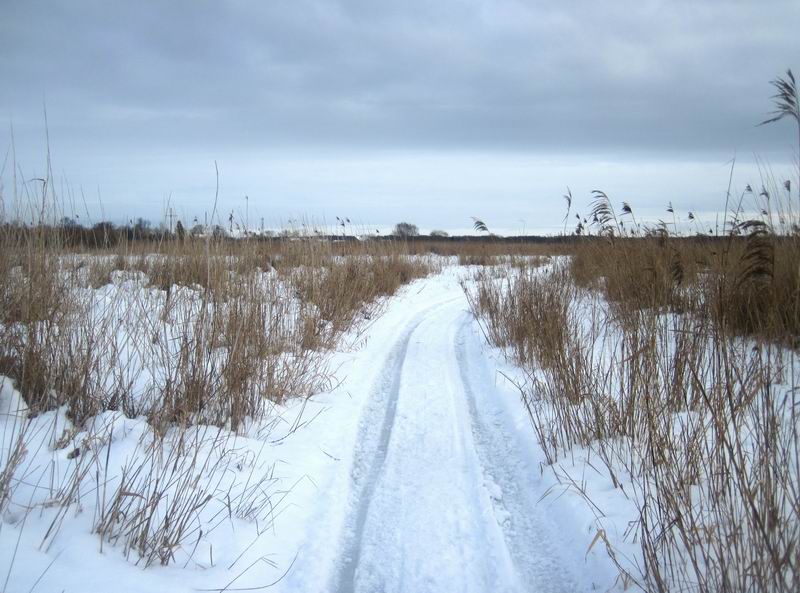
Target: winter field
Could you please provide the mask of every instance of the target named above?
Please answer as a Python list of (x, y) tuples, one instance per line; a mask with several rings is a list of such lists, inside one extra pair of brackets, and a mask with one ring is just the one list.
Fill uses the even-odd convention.
[(54, 230), (5, 227), (1, 254), (0, 393), (0, 577), (5, 591), (432, 591), (796, 591), (800, 580), (800, 478), (797, 343), (798, 327), (797, 235), (752, 222), (739, 233), (712, 240), (626, 235), (609, 201), (600, 198), (598, 236), (559, 244), (299, 240), (278, 242), (185, 238), (155, 244), (134, 241), (103, 249), (75, 250)]

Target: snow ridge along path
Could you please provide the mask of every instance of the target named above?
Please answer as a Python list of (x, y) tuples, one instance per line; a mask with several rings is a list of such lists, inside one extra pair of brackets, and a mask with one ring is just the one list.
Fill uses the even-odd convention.
[(504, 418), (480, 342), (463, 298), (455, 297), (424, 310), (410, 320), (388, 354), (362, 413), (351, 473), (349, 516), (345, 520), (339, 548), (341, 555), (328, 589), (340, 593), (402, 592), (579, 591), (552, 525), (536, 501), (538, 471), (515, 444), (516, 436)]

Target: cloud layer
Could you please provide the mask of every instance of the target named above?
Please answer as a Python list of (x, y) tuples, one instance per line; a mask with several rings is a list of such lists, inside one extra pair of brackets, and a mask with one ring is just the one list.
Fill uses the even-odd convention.
[[(480, 167), (482, 154), (490, 164), (527, 155), (536, 162), (555, 157), (562, 167), (581, 166), (580, 179), (588, 178), (603, 162), (722, 163), (737, 150), (791, 156), (792, 134), (782, 125), (754, 128), (770, 110), (768, 81), (797, 61), (800, 6), (796, 1), (692, 1), (548, 2), (513, 0), (456, 0), (385, 2), (370, 0), (298, 0), (211, 2), (41, 2), (5, 0), (0, 6), (0, 115), (14, 124), (18, 160), (31, 167), (41, 162), (44, 102), (56, 158), (72, 181), (100, 187), (114, 216), (121, 216), (132, 185), (154, 197), (173, 191), (190, 209), (193, 185), (207, 192), (207, 184), (188, 177), (217, 158), (240, 170), (246, 162), (251, 194), (273, 192), (291, 165), (345, 158), (346, 184), (361, 182), (352, 192), (368, 195), (373, 185), (385, 187), (392, 166), (414, 175), (409, 155), (420, 155), (420, 178), (435, 176), (430, 155), (451, 160), (468, 153), (463, 167)], [(413, 207), (432, 201), (439, 180), (406, 195), (408, 183), (398, 184), (392, 198)], [(302, 188), (310, 202), (349, 198), (305, 179)], [(531, 195), (572, 181), (554, 179), (524, 189)], [(298, 199), (271, 195), (273, 208), (288, 212)], [(375, 175), (351, 173), (365, 158), (374, 164)], [(371, 221), (380, 213), (366, 203), (358, 214)], [(455, 187), (442, 205), (447, 212), (460, 191)], [(149, 158), (156, 160), (151, 179), (144, 169)], [(177, 171), (162, 166), (165, 159), (174, 161)], [(458, 176), (458, 165), (451, 165), (448, 174)]]

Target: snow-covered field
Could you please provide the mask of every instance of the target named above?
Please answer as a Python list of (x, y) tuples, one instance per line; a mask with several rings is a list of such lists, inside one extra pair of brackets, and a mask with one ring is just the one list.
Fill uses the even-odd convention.
[[(486, 345), (459, 283), (468, 271), (452, 266), (439, 275), (413, 282), (387, 301), (384, 312), (367, 330), (347, 335), (329, 363), (335, 370), (331, 391), (290, 401), (262, 421), (245, 423), (237, 433), (205, 425), (156, 433), (143, 418), (127, 418), (118, 412), (106, 412), (75, 428), (61, 409), (23, 420), (24, 403), (8, 380), (2, 384), (2, 465), (14, 471), (0, 529), (0, 575), (6, 591), (145, 591), (254, 590), (272, 584), (275, 591), (590, 591), (621, 587), (617, 571), (597, 533), (623, 548), (622, 537), (636, 511), (619, 490), (576, 458), (576, 466), (603, 515), (588, 506), (578, 491), (563, 484), (546, 464), (517, 389), (506, 377), (518, 381), (522, 375)], [(23, 432), (24, 457), (15, 460), (13, 444)]]

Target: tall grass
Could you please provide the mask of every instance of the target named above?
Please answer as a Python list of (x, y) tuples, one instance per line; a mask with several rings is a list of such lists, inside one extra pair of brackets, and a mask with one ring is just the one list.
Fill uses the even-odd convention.
[[(472, 308), (493, 344), (506, 348), (527, 373), (529, 381), (523, 395), (535, 430), (548, 461), (554, 465), (575, 447), (583, 447), (599, 459), (613, 485), (634, 502), (639, 514), (628, 536), (640, 546), (643, 566), (630, 566), (612, 554), (625, 580), (649, 591), (798, 591), (800, 587), (800, 428), (798, 348), (800, 344), (800, 232), (798, 225), (800, 194), (789, 180), (778, 184), (767, 179), (758, 193), (748, 186), (726, 217), (723, 236), (681, 237), (664, 224), (649, 229), (639, 224), (629, 203), (617, 211), (605, 193), (595, 191), (591, 214), (595, 238), (576, 240), (573, 254), (548, 266), (479, 273), (465, 286)], [(789, 71), (788, 78), (775, 81), (777, 110), (770, 122), (789, 115), (799, 125), (795, 80)]]
[[(549, 462), (555, 463), (575, 446), (587, 447), (600, 458), (614, 486), (634, 485), (624, 492), (636, 502), (640, 512), (635, 538), (641, 545), (644, 560), (642, 588), (655, 591), (794, 591), (800, 584), (800, 523), (796, 520), (800, 504), (800, 419), (798, 415), (796, 353), (785, 346), (798, 336), (793, 316), (752, 305), (754, 294), (772, 304), (791, 293), (777, 274), (753, 279), (757, 286), (743, 286), (739, 279), (746, 245), (737, 245), (732, 268), (707, 266), (692, 276), (671, 274), (669, 260), (703, 253), (713, 260), (712, 247), (680, 242), (667, 247), (656, 237), (629, 243), (619, 239), (579, 249), (571, 264), (563, 261), (549, 269), (508, 270), (504, 279), (482, 274), (469, 292), (472, 307), (493, 343), (508, 348), (530, 377), (525, 399), (536, 433)], [(799, 252), (789, 238), (780, 238), (772, 245), (776, 252), (795, 261)], [(796, 311), (796, 299), (782, 305)], [(588, 262), (595, 262), (593, 276), (587, 273)]]
[(279, 403), (289, 396), (309, 394), (325, 383), (324, 351), (335, 346), (338, 337), (369, 315), (377, 298), (392, 294), (399, 286), (429, 272), (425, 259), (405, 256), (401, 244), (353, 245), (345, 257), (335, 253), (342, 248), (316, 239), (275, 246), (268, 243), (208, 239), (139, 244), (122, 242), (113, 250), (70, 255), (56, 233), (4, 225), (0, 231), (0, 298), (3, 304), (0, 322), (0, 373), (12, 377), (35, 413), (65, 405), (78, 422), (107, 409), (121, 409), (127, 414), (148, 414), (154, 420), (238, 425), (246, 417), (259, 417), (264, 399)]
[[(405, 284), (433, 270), (430, 259), (410, 254), (404, 242), (341, 243), (323, 239), (273, 241), (163, 234), (142, 240), (122, 234), (82, 244), (83, 234), (51, 224), (55, 199), (51, 190), (38, 194), (27, 188), (40, 224), (24, 225), (0, 219), (0, 374), (9, 378), (0, 385), (0, 403), (17, 402), (19, 409), (0, 411), (0, 510), (21, 530), (32, 512), (51, 519), (39, 546), (45, 552), (57, 538), (69, 513), (93, 509), (92, 528), (103, 545), (118, 545), (129, 560), (145, 565), (195, 561), (213, 565), (214, 553), (203, 541), (219, 523), (234, 518), (254, 523), (259, 535), (268, 529), (277, 506), (288, 490), (285, 485), (276, 493), (270, 468), (253, 468), (243, 476), (236, 437), (256, 425), (268, 434), (276, 405), (330, 388), (329, 356), (344, 335), (365, 326), (379, 311), (380, 301)], [(134, 451), (115, 466), (116, 427), (144, 416), (148, 426)], [(195, 559), (201, 549), (211, 560)]]

